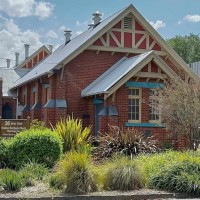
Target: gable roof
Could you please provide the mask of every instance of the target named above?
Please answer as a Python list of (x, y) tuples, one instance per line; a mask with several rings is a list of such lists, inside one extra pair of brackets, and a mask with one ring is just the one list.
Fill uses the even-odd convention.
[(176, 78), (178, 77), (172, 69), (153, 51), (149, 51), (149, 52), (138, 55), (130, 58), (124, 57), (121, 59), (116, 63), (100, 76), (93, 82), (82, 91), (81, 94), (82, 97), (95, 95), (100, 94), (106, 94), (106, 98), (109, 96), (127, 81), (133, 76), (147, 64), (153, 60), (154, 60), (154, 62), (158, 64), (161, 69), (170, 77), (172, 78)]
[(187, 65), (178, 55), (166, 42), (156, 31), (145, 19), (136, 9), (131, 3), (131, 5), (117, 12), (111, 16), (102, 21), (100, 24), (93, 28), (89, 28), (88, 30), (74, 38), (69, 42), (65, 46), (65, 44), (62, 45), (50, 55), (40, 63), (28, 73), (14, 84), (13, 84), (12, 88), (15, 88), (23, 84), (39, 77), (46, 74), (53, 74), (53, 69), (57, 69), (61, 68), (70, 61), (86, 49), (98, 39), (102, 35), (108, 31), (113, 26), (131, 12), (141, 24), (150, 34), (154, 38), (155, 38), (159, 45), (166, 50), (173, 62), (191, 76), (194, 80), (199, 82), (199, 78)]
[(48, 48), (44, 45), (42, 46), (36, 51), (31, 55), (20, 63), (18, 63), (20, 64), (14, 67), (16, 69), (17, 69), (21, 68), (31, 60), (42, 51), (46, 51), (49, 55), (51, 53)]

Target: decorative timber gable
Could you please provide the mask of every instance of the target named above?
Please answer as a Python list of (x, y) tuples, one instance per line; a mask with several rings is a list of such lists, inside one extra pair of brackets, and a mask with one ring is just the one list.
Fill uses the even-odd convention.
[(31, 55), (29, 56), (22, 62), (17, 66), (16, 65), (16, 69), (24, 68), (29, 69), (33, 68), (35, 66), (39, 63), (51, 53), (44, 45), (41, 47)]
[[(126, 48), (128, 53), (128, 49), (136, 50), (133, 52), (136, 53), (142, 53), (141, 49), (142, 50), (146, 50), (148, 51), (153, 50), (157, 51), (161, 53), (162, 49), (161, 47), (156, 41), (149, 33), (136, 19), (133, 15), (134, 14), (129, 14), (121, 20), (108, 31), (93, 43), (92, 47), (89, 47), (94, 49), (100, 47), (99, 49), (102, 50), (105, 48), (112, 48), (113, 52), (114, 50), (119, 51), (119, 49)], [(133, 53), (132, 50), (130, 53)]]

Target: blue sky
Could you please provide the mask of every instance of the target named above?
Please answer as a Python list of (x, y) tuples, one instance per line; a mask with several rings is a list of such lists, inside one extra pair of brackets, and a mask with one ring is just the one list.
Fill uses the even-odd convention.
[(23, 59), (24, 53), (23, 43), (30, 43), (30, 54), (43, 44), (54, 44), (54, 49), (64, 42), (63, 30), (69, 27), (72, 31), (74, 37), (87, 29), (87, 25), (91, 23), (92, 13), (98, 10), (104, 14), (102, 18), (106, 18), (113, 13), (131, 4), (133, 4), (136, 8), (151, 24), (160, 34), (165, 39), (173, 37), (176, 35), (188, 35), (189, 33), (200, 34), (200, 0), (114, 0), (35, 0), (0, 0), (0, 67), (6, 66), (5, 58), (11, 58), (14, 65), (14, 54), (16, 51), (20, 53), (21, 59)]

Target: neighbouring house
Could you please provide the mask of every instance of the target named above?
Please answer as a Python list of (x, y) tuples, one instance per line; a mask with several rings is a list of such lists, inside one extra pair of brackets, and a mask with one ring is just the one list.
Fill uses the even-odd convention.
[[(63, 116), (69, 114), (82, 119), (84, 126), (91, 125), (93, 128), (94, 135), (98, 136), (98, 132), (108, 132), (109, 125), (113, 125), (121, 127), (136, 127), (148, 134), (153, 135), (163, 143), (169, 142), (166, 131), (157, 112), (147, 102), (151, 101), (153, 103), (157, 102), (154, 95), (159, 88), (163, 86), (163, 82), (167, 79), (181, 79), (185, 81), (190, 80), (194, 82), (199, 81), (199, 78), (187, 65), (156, 31), (136, 9), (132, 4), (101, 21), (101, 14), (97, 12), (93, 14), (93, 22), (86, 31), (72, 39), (70, 30), (65, 31), (66, 42), (35, 66), (31, 65), (28, 60), (12, 70), (28, 68), (28, 72), (23, 76), (20, 76), (16, 82), (8, 90), (12, 92), (17, 91), (16, 96), (20, 105), (23, 105), (22, 114), (23, 119), (29, 116), (33, 119), (36, 118), (44, 121), (47, 126), (50, 122), (54, 124)], [(177, 145), (180, 149), (185, 144), (180, 140)], [(35, 58), (32, 56), (33, 63)]]
[(196, 62), (194, 62), (189, 64), (190, 68), (199, 76), (200, 76), (200, 61)]
[(2, 93), (0, 93), (0, 118), (5, 119), (15, 119), (22, 118), (22, 110), (24, 106), (18, 99), (19, 92), (18, 89), (12, 90), (10, 90), (10, 86), (17, 81), (27, 73), (31, 70), (31, 68), (35, 66), (41, 61), (48, 55), (50, 54), (51, 46), (48, 50), (44, 45), (40, 48), (30, 56), (29, 55), (29, 45), (25, 43), (25, 59), (23, 62), (19, 63), (19, 54), (17, 51), (15, 54), (15, 66), (11, 68), (10, 64), (11, 60), (10, 59), (6, 59), (7, 63), (7, 67), (1, 67), (0, 70), (0, 91), (2, 91)]

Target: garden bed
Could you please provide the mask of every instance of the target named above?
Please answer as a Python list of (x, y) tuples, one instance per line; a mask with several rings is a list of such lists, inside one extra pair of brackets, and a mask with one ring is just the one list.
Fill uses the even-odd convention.
[[(64, 194), (60, 191), (58, 190), (54, 190), (48, 187), (48, 185), (44, 183), (40, 183), (38, 182), (35, 186), (23, 188), (21, 191), (13, 193), (2, 191), (0, 191), (0, 199), (3, 198), (7, 198), (5, 199), (12, 198), (18, 198), (22, 199), (27, 198), (27, 199), (34, 198), (50, 198), (48, 199), (59, 197), (67, 197), (76, 196), (74, 195)], [(172, 198), (176, 195), (174, 193), (170, 193), (163, 191), (154, 190), (146, 189), (139, 189), (141, 190), (127, 191), (129, 192), (111, 191), (105, 191), (99, 192), (89, 193), (86, 195), (78, 195), (76, 199), (83, 196), (86, 197), (97, 197), (109, 197), (107, 198), (111, 197), (126, 196), (131, 198), (129, 199), (134, 199), (134, 197), (137, 197), (137, 199), (142, 199), (143, 197), (145, 198), (147, 197), (152, 199), (157, 198)], [(176, 196), (180, 196), (178, 193)]]

